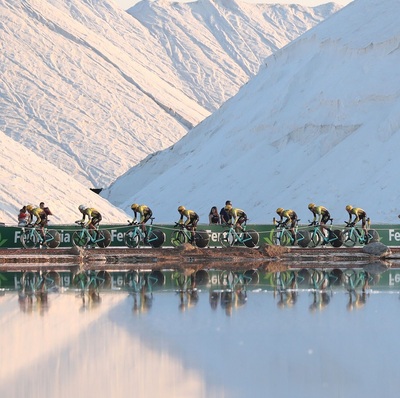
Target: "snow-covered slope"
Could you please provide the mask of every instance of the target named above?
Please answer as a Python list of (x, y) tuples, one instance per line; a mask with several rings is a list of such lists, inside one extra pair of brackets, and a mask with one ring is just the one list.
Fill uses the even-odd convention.
[(208, 110), (214, 111), (224, 102), (237, 93), (238, 89), (257, 73), (265, 58), (340, 9), (340, 6), (332, 2), (314, 7), (306, 7), (295, 4), (287, 5), (273, 4), (251, 4), (238, 0), (199, 0), (186, 3), (172, 2), (168, 0), (142, 1), (127, 11), (144, 25), (161, 46), (166, 58), (171, 61), (171, 68), (178, 77), (181, 83), (180, 87), (190, 98), (194, 98)]
[[(179, 15), (176, 3), (144, 1), (136, 6), (149, 10), (141, 21), (137, 11), (131, 10), (131, 15), (120, 9), (110, 0), (83, 1), (79, 0), (0, 0), (0, 131), (33, 151), (81, 182), (96, 187), (107, 186), (119, 176), (149, 154), (173, 144), (239, 88), (258, 67), (260, 59), (335, 11), (337, 7), (331, 4), (320, 8), (244, 5), (240, 7), (234, 2), (202, 1), (182, 9), (194, 8), (196, 12), (192, 15), (187, 11)], [(216, 36), (211, 35), (212, 25)]]
[(1, 158), (0, 171), (0, 188), (1, 198), (0, 221), (10, 225), (17, 225), (18, 210), (24, 205), (31, 204), (38, 206), (41, 201), (45, 202), (54, 215), (50, 217), (50, 223), (72, 223), (82, 217), (78, 209), (79, 204), (97, 208), (102, 214), (104, 223), (125, 223), (128, 215), (113, 206), (109, 202), (93, 192), (87, 187), (78, 182), (71, 176), (57, 168), (46, 160), (40, 158), (30, 150), (0, 132), (0, 154)]
[(398, 151), (400, 147), (400, 26), (398, 22), (400, 11), (397, 0), (355, 0), (355, 1), (266, 60), (266, 65), (239, 93), (172, 147), (142, 162), (116, 181), (104, 195), (115, 204), (125, 209), (133, 202), (146, 203), (153, 208), (156, 219), (160, 222), (176, 218), (178, 205), (184, 205), (199, 212), (202, 221), (207, 222), (208, 213), (212, 205), (222, 206), (227, 199), (247, 212), (251, 222), (270, 222), (277, 207), (293, 208), (304, 222), (312, 216), (307, 207), (309, 202), (326, 205), (338, 223), (348, 218), (344, 208), (348, 204), (364, 208), (373, 222), (395, 222), (400, 209), (396, 184), (400, 162)]

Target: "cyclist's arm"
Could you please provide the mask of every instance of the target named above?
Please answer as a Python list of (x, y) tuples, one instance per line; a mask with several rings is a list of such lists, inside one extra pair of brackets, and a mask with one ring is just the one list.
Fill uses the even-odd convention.
[(137, 212), (136, 211), (132, 211), (134, 212), (134, 216), (132, 222), (133, 223), (137, 222), (136, 221), (137, 216)]

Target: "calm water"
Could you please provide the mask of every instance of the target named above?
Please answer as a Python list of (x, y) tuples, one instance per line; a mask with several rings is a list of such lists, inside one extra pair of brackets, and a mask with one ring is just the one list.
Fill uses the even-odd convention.
[(122, 291), (102, 293), (100, 303), (84, 302), (76, 292), (68, 291), (48, 294), (47, 304), (35, 299), (30, 303), (19, 301), (17, 292), (8, 292), (0, 297), (1, 331), (0, 337), (1, 367), (0, 397), (8, 397), (139, 397), (377, 397), (398, 397), (400, 314), (399, 290), (393, 289), (369, 289), (365, 295), (360, 291), (350, 295), (344, 288), (338, 287), (323, 293), (304, 289), (279, 293), (255, 286), (247, 288), (247, 294), (226, 296), (219, 291), (212, 293), (206, 288), (199, 289), (197, 297), (170, 291), (157, 291), (150, 295), (134, 296)]

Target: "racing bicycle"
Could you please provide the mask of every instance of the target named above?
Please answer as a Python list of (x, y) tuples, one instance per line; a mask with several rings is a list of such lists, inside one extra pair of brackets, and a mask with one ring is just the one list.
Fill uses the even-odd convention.
[(316, 221), (310, 222), (310, 226), (312, 225), (315, 227), (310, 232), (310, 240), (309, 247), (316, 247), (320, 245), (330, 244), (334, 247), (338, 247), (342, 246), (343, 242), (343, 236), (342, 231), (337, 229), (333, 231), (331, 228), (333, 220), (332, 218), (329, 218), (330, 224), (331, 225), (327, 226), (326, 225), (322, 226)]
[(171, 241), (172, 245), (176, 247), (182, 244), (186, 243), (190, 243), (200, 248), (203, 248), (209, 245), (209, 234), (204, 230), (196, 230), (194, 234), (194, 242), (193, 239), (192, 231), (190, 227), (189, 228), (184, 224), (179, 223), (175, 223), (175, 228), (178, 229), (173, 231), (171, 237)]
[(226, 230), (219, 234), (219, 241), (223, 247), (228, 247), (236, 245), (244, 245), (251, 248), (256, 246), (259, 241), (259, 235), (257, 231), (253, 230), (247, 230), (246, 225), (247, 219), (242, 225), (242, 230), (239, 232), (236, 231), (234, 224), (230, 224), (230, 229)]
[(299, 230), (298, 223), (301, 220), (296, 220), (294, 229), (295, 239), (293, 237), (292, 232), (285, 222), (276, 221), (274, 217), (273, 222), (276, 228), (273, 232), (272, 237), (272, 242), (277, 245), (286, 246), (292, 246), (297, 244), (302, 247), (307, 247), (311, 241), (310, 232), (306, 230)]
[(100, 290), (104, 285), (105, 279), (100, 277), (99, 274), (94, 271), (90, 270), (86, 271), (81, 269), (74, 277), (73, 282), (78, 289), (83, 302), (84, 304), (86, 299), (86, 294), (90, 300), (96, 302), (100, 301)]
[(40, 227), (29, 224), (22, 228), (22, 232), (20, 236), (20, 240), (24, 248), (28, 249), (33, 248), (37, 246), (42, 247), (46, 246), (49, 248), (55, 248), (59, 246), (60, 242), (60, 235), (58, 231), (54, 230), (50, 230), (46, 228), (43, 229), (44, 233), (44, 239), (41, 232)]
[(111, 242), (111, 235), (108, 230), (90, 229), (84, 223), (80, 221), (74, 222), (81, 227), (81, 230), (74, 232), (72, 236), (72, 242), (74, 246), (79, 247), (89, 247), (96, 244), (100, 247), (104, 248), (109, 246)]
[(147, 229), (146, 233), (143, 231), (142, 226), (138, 223), (134, 223), (134, 228), (129, 230), (125, 232), (124, 236), (124, 240), (127, 246), (133, 248), (139, 247), (141, 245), (149, 245), (154, 248), (161, 247), (165, 240), (165, 234), (159, 229), (153, 229), (153, 223), (154, 217), (150, 218), (151, 222)]
[[(367, 229), (367, 235), (362, 228), (361, 230), (354, 225), (354, 223), (350, 223), (345, 221), (346, 227), (342, 232), (343, 236), (343, 244), (348, 247), (354, 246), (358, 243), (364, 245), (373, 242), (377, 242), (380, 240), (379, 233), (375, 230), (371, 229)], [(367, 221), (367, 228), (369, 228), (369, 218)]]

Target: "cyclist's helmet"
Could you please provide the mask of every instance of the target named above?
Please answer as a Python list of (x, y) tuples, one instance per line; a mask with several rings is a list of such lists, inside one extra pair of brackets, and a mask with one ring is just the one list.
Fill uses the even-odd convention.
[(185, 211), (185, 207), (183, 206), (179, 206), (178, 208), (178, 212), (182, 212)]
[(32, 205), (27, 205), (26, 208), (27, 211), (29, 212), (33, 210), (34, 206)]
[(226, 212), (227, 211), (230, 211), (232, 209), (232, 205), (231, 204), (227, 204), (225, 207)]
[(137, 210), (139, 208), (139, 204), (135, 203), (131, 205), (131, 209), (133, 210)]
[(284, 210), (283, 208), (279, 207), (276, 211), (276, 213), (280, 215)]
[(353, 208), (351, 205), (347, 205), (346, 208), (346, 209), (349, 213)]
[(81, 206), (80, 204), (78, 208), (82, 213), (87, 207), (86, 206), (81, 204)]
[(311, 210), (315, 207), (315, 204), (314, 203), (310, 203), (308, 206), (308, 209)]

